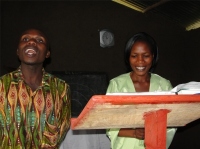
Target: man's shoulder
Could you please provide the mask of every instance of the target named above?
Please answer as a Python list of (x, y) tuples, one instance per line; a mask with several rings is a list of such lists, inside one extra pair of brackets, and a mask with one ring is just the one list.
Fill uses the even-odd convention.
[(13, 71), (5, 74), (0, 77), (0, 79), (4, 79), (11, 78), (13, 76), (17, 76), (17, 70), (15, 71)]
[(46, 72), (45, 73), (45, 78), (47, 78), (49, 80), (55, 80), (56, 82), (60, 82), (68, 84), (66, 82), (66, 81), (50, 73)]

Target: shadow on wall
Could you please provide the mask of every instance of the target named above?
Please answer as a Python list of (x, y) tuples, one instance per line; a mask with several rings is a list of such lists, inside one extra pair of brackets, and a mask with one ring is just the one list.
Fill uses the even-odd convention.
[(179, 127), (176, 133), (173, 141), (169, 149), (199, 149), (200, 143), (199, 139), (200, 131), (200, 119), (197, 120), (192, 122), (183, 127)]
[(72, 117), (77, 117), (81, 112), (89, 100), (93, 95), (103, 95), (107, 92), (106, 91), (108, 83), (107, 74), (102, 72), (75, 72), (53, 71), (52, 74), (64, 80), (69, 84), (71, 91), (71, 101)]

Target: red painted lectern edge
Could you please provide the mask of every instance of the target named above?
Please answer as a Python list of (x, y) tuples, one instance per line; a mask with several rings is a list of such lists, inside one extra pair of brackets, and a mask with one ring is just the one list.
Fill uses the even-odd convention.
[[(148, 104), (173, 103), (196, 102), (200, 102), (200, 96), (200, 95), (196, 94), (194, 95), (133, 95), (135, 96), (131, 95), (96, 95), (92, 96), (91, 100), (92, 100), (97, 103), (107, 103), (123, 105), (126, 104), (145, 104), (149, 103)], [(193, 97), (196, 96), (198, 96), (199, 98), (199, 100), (195, 100), (197, 99)], [(148, 98), (143, 98), (146, 96)], [(186, 97), (188, 98), (185, 98)]]
[[(139, 104), (152, 104), (179, 103), (188, 103), (192, 102), (192, 103), (196, 102), (200, 102), (200, 95), (142, 95), (133, 95), (135, 96), (126, 95), (120, 96), (122, 95), (94, 95), (96, 96), (92, 96), (92, 97), (87, 104), (81, 113), (77, 118), (72, 118), (71, 121), (71, 128), (74, 129), (75, 129), (76, 126), (81, 124), (89, 112), (94, 108), (96, 104), (103, 104), (120, 105)], [(145, 98), (143, 97), (145, 96)]]

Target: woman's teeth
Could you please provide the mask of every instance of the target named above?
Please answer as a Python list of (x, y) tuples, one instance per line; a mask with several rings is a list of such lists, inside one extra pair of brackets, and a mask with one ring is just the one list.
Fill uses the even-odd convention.
[(135, 68), (141, 71), (145, 69), (145, 67), (137, 67)]

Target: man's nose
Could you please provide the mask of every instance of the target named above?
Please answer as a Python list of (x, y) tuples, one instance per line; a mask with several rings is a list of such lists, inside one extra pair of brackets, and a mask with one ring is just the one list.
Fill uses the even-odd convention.
[(34, 45), (35, 47), (36, 43), (36, 40), (34, 39), (30, 39), (28, 42), (29, 45)]

